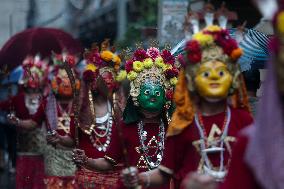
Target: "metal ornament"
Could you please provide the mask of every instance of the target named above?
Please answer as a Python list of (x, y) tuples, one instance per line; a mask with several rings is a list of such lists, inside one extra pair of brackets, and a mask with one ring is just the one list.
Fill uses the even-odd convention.
[[(140, 145), (139, 149), (144, 158), (145, 161), (147, 165), (150, 170), (157, 168), (160, 164), (163, 158), (164, 145), (165, 135), (165, 130), (163, 121), (161, 119), (161, 123), (159, 126), (159, 130), (158, 137), (157, 146), (155, 146), (156, 149), (154, 154), (153, 155), (149, 155), (149, 151), (151, 142), (154, 140), (156, 140), (156, 137), (154, 135), (152, 138), (148, 143), (148, 145), (144, 145), (147, 140), (147, 135), (148, 135), (147, 131), (144, 130), (144, 125), (142, 121), (141, 120), (138, 124), (138, 133), (140, 144)], [(155, 157), (156, 161), (153, 160)], [(154, 148), (152, 145), (151, 148)]]

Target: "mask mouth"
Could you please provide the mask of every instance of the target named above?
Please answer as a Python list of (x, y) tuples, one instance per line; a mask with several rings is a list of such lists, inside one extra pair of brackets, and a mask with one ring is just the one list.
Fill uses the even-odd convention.
[(151, 97), (150, 102), (156, 102), (156, 98), (152, 98)]
[(213, 88), (219, 88), (220, 86), (220, 84), (218, 83), (210, 83), (210, 87)]

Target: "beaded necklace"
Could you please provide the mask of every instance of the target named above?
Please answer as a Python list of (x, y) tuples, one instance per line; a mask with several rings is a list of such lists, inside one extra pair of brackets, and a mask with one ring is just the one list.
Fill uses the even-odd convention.
[[(231, 111), (229, 107), (228, 106), (225, 112), (225, 116), (224, 123), (222, 127), (222, 134), (220, 138), (220, 139), (215, 142), (214, 143), (212, 148), (208, 148), (207, 142), (206, 142), (208, 137), (207, 136), (202, 119), (202, 116), (200, 112), (196, 113), (195, 116), (195, 122), (197, 127), (199, 131), (201, 142), (200, 146), (201, 150), (201, 155), (203, 160), (205, 164), (203, 166), (204, 172), (219, 181), (224, 179), (222, 178), (224, 178), (226, 174), (226, 170), (224, 170), (224, 150), (225, 152), (224, 145), (224, 139), (227, 137), (228, 133), (229, 125), (231, 118)], [(213, 152), (220, 152), (220, 166), (218, 171), (214, 171), (209, 159), (208, 154)], [(218, 143), (220, 143), (219, 147), (217, 147)]]

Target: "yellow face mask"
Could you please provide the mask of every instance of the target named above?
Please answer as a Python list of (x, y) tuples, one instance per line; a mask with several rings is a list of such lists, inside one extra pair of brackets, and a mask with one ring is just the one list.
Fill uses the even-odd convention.
[(207, 99), (218, 100), (224, 99), (228, 97), (229, 90), (232, 84), (232, 76), (228, 70), (227, 65), (222, 62), (218, 61), (210, 61), (208, 62), (202, 63), (198, 70), (194, 80), (197, 91), (199, 95)]

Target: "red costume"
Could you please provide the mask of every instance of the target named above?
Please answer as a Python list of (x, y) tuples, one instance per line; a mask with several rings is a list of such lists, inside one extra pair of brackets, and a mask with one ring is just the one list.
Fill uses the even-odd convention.
[[(71, 127), (71, 131), (69, 135), (76, 143), (76, 148), (84, 150), (86, 156), (93, 159), (102, 158), (111, 144), (113, 143), (113, 130), (116, 124), (114, 122), (113, 109), (110, 98), (117, 86), (115, 79), (121, 60), (114, 52), (114, 48), (110, 48), (108, 39), (101, 44), (101, 49), (96, 45), (84, 53), (87, 65), (84, 71), (83, 76), (84, 83), (82, 86), (81, 94), (82, 94), (79, 105), (80, 108), (78, 114), (78, 123), (77, 127), (73, 126)], [(105, 172), (91, 171), (80, 166), (76, 171), (75, 178), (76, 176), (76, 181), (80, 188), (87, 188), (110, 189), (114, 187), (119, 177), (120, 172), (118, 167), (114, 170)], [(101, 117), (96, 116), (95, 105), (96, 97), (104, 99), (107, 106), (107, 111), (105, 115)]]
[(222, 189), (263, 189), (256, 180), (254, 175), (252, 171), (245, 160), (245, 156), (247, 147), (249, 140), (247, 136), (243, 135), (239, 137), (238, 136), (238, 140), (234, 148), (234, 150), (230, 167), (228, 174), (224, 182), (219, 188)]
[[(72, 162), (71, 157), (71, 149), (56, 149), (55, 147), (48, 145), (44, 153), (45, 157), (45, 165), (46, 163), (45, 170), (46, 174), (45, 183), (47, 188), (52, 188), (61, 185), (67, 188), (76, 188), (75, 183), (74, 176), (75, 166)], [(46, 125), (46, 130), (50, 131), (54, 129), (50, 125), (50, 118), (46, 115), (47, 107), (47, 100), (45, 99), (42, 103), (37, 112), (32, 119), (39, 124), (45, 121)], [(64, 127), (58, 128), (56, 130), (59, 135), (63, 136), (68, 134), (70, 128)], [(61, 112), (58, 103), (56, 108), (58, 119), (64, 114)], [(70, 121), (70, 127), (74, 124), (73, 118), (73, 114), (69, 111)], [(68, 105), (65, 105), (64, 109), (68, 108)], [(72, 108), (69, 109), (72, 110)]]
[[(17, 150), (18, 154), (17, 158), (16, 175), (16, 188), (19, 189), (25, 188), (32, 189), (39, 189), (44, 188), (43, 177), (44, 179), (44, 163), (42, 153), (44, 140), (42, 137), (42, 131), (38, 128), (31, 131), (26, 131), (17, 127)], [(10, 111), (12, 110), (18, 118), (23, 119), (30, 119), (32, 116), (26, 106), (25, 101), (25, 93), (19, 93), (18, 95), (6, 101), (0, 103), (0, 108), (3, 110)]]
[[(123, 135), (122, 139), (119, 135), (117, 129), (115, 130), (110, 147), (106, 154), (105, 158), (109, 161), (114, 164), (125, 164), (125, 159), (122, 145), (122, 141), (124, 141), (126, 149), (128, 153), (128, 160), (129, 166), (137, 167), (140, 173), (141, 172), (149, 170), (147, 163), (143, 155), (138, 148), (141, 148), (138, 131), (137, 122), (129, 124), (126, 124), (121, 120), (120, 125)], [(144, 131), (146, 131), (148, 136), (145, 142), (149, 147), (153, 147), (152, 151), (147, 154), (155, 154), (155, 148), (158, 144), (159, 138), (158, 134), (159, 132), (159, 125), (156, 123), (145, 123), (144, 126)], [(122, 182), (118, 181), (117, 188), (120, 189), (125, 188)], [(168, 186), (164, 186), (163, 189), (168, 188)]]
[[(175, 188), (179, 188), (181, 182), (189, 172), (197, 171), (202, 168), (200, 166), (202, 165), (201, 158), (199, 151), (199, 143), (200, 135), (195, 123), (193, 122), (190, 126), (186, 127), (180, 134), (168, 137), (166, 143), (165, 157), (162, 162), (159, 168), (162, 172), (169, 174), (173, 174)], [(235, 137), (240, 130), (252, 123), (252, 118), (248, 112), (240, 109), (231, 108), (231, 120), (229, 126), (228, 134), (225, 140), (225, 149), (224, 158), (225, 166), (228, 165), (231, 153), (232, 147), (233, 142), (235, 142)], [(218, 133), (222, 130), (222, 126), (224, 121), (225, 114), (224, 112), (216, 115), (210, 116), (203, 116), (203, 120), (205, 129), (207, 134), (215, 137), (221, 137)], [(220, 159), (220, 153), (214, 154), (208, 154), (209, 158), (214, 167), (219, 167)]]

